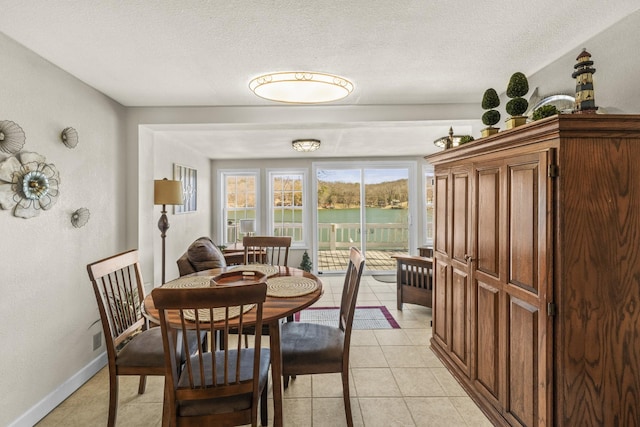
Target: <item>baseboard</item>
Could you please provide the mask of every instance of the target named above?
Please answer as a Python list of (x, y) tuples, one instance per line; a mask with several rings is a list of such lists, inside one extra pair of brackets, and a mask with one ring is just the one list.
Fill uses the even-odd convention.
[(54, 390), (9, 425), (9, 427), (31, 427), (37, 423), (62, 402), (91, 378), (107, 364), (107, 355), (105, 351)]

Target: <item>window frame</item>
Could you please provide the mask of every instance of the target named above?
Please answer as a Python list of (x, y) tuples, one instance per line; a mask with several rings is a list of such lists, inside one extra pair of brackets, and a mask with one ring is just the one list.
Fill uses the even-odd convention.
[[(432, 166), (423, 165), (422, 171), (421, 194), (422, 203), (423, 229), (422, 237), (424, 246), (429, 246), (433, 247), (434, 241), (435, 225), (434, 218), (435, 212), (433, 212), (432, 221), (429, 223), (429, 216), (427, 212), (430, 205), (432, 210), (435, 208), (433, 200), (430, 204), (427, 198), (427, 191), (428, 187), (427, 182), (428, 179), (435, 180), (434, 170)], [(432, 191), (434, 191), (433, 184), (432, 182)], [(431, 231), (431, 238), (428, 236), (430, 235), (429, 231)]]
[(266, 219), (265, 228), (270, 236), (275, 227), (273, 213), (276, 206), (274, 206), (274, 190), (273, 181), (275, 177), (287, 175), (300, 175), (302, 178), (302, 214), (301, 212), (302, 223), (301, 227), (302, 233), (302, 240), (297, 241), (292, 238), (291, 248), (308, 249), (310, 246), (311, 227), (310, 194), (309, 173), (307, 168), (265, 168), (266, 178)]
[(238, 176), (254, 177), (255, 181), (255, 205), (253, 208), (255, 214), (256, 234), (259, 234), (262, 227), (260, 202), (262, 198), (260, 176), (260, 169), (244, 169), (229, 169), (219, 170), (218, 174), (220, 193), (220, 220), (218, 224), (219, 235), (220, 244), (229, 245), (235, 244), (237, 242), (227, 242), (227, 224), (229, 211), (227, 207), (227, 187), (226, 183), (228, 177)]

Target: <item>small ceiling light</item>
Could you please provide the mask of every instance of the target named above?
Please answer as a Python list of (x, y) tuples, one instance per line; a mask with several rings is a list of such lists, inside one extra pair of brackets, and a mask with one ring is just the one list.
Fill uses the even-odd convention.
[(292, 141), (292, 145), (295, 150), (301, 152), (309, 152), (316, 151), (320, 147), (321, 141), (317, 139), (300, 139)]
[(249, 84), (250, 89), (259, 97), (269, 100), (286, 103), (311, 104), (335, 101), (346, 97), (353, 91), (354, 85), (345, 78), (327, 73), (304, 71), (297, 72), (279, 72), (267, 74), (254, 78)]

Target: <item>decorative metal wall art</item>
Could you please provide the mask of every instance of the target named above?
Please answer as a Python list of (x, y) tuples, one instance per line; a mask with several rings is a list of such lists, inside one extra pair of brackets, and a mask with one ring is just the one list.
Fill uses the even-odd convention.
[(72, 149), (76, 147), (79, 141), (78, 132), (72, 127), (66, 127), (61, 133), (61, 137), (62, 141), (67, 147)]
[(58, 200), (60, 179), (58, 171), (53, 164), (48, 164), (45, 157), (35, 152), (22, 152), (15, 156), (8, 157), (0, 163), (0, 209), (13, 209), (14, 216), (28, 219), (39, 215), (41, 210), (49, 210)]
[(71, 216), (71, 221), (72, 225), (76, 228), (80, 228), (87, 224), (90, 216), (90, 211), (86, 208), (78, 208)]
[(16, 154), (21, 150), (25, 143), (25, 135), (23, 130), (19, 125), (12, 121), (8, 120), (2, 120), (0, 123), (0, 151), (10, 154)]
[(174, 205), (174, 214), (192, 212), (197, 211), (197, 170), (195, 169), (184, 166), (178, 164), (174, 164), (174, 180), (178, 180), (182, 182), (183, 200), (183, 205)]

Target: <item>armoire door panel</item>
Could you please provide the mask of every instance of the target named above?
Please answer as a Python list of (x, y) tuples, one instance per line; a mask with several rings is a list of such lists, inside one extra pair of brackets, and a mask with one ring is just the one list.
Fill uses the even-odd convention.
[(468, 279), (468, 275), (466, 271), (454, 268), (452, 271), (451, 306), (452, 317), (451, 318), (452, 326), (451, 351), (458, 358), (457, 362), (466, 368), (468, 365), (468, 352), (469, 348), (468, 331), (469, 324), (468, 320), (468, 288), (469, 284)]
[(451, 225), (452, 229), (452, 244), (451, 257), (461, 262), (466, 262), (465, 256), (469, 254), (468, 248), (469, 215), (469, 175), (467, 171), (457, 172), (452, 173), (452, 191), (453, 195), (452, 200), (452, 212), (453, 216)]
[(436, 175), (435, 180), (435, 222), (434, 245), (435, 250), (449, 255), (447, 234), (448, 230), (448, 204), (447, 200), (448, 194), (448, 175)]
[(500, 237), (499, 226), (501, 214), (500, 197), (500, 169), (496, 167), (488, 169), (481, 169), (476, 172), (476, 223), (477, 269), (487, 274), (497, 277), (499, 276), (499, 247)]
[(433, 333), (440, 341), (446, 345), (448, 344), (448, 336), (447, 331), (448, 319), (450, 308), (447, 307), (447, 278), (448, 264), (439, 259), (436, 254), (434, 270), (434, 293), (433, 310), (434, 316)]
[(537, 308), (513, 297), (509, 297), (508, 323), (507, 327), (508, 333), (507, 354), (508, 374), (506, 414), (513, 417), (524, 426), (532, 426), (537, 425), (538, 415), (538, 399), (539, 395), (537, 386), (538, 380), (539, 354), (539, 336), (538, 325), (540, 313)]
[(531, 162), (508, 166), (508, 187), (507, 191), (509, 203), (509, 283), (521, 287), (535, 294), (539, 293), (538, 284), (538, 255), (539, 221), (538, 213), (540, 196), (539, 191), (539, 166), (537, 157)]
[(488, 393), (496, 399), (499, 398), (499, 299), (499, 290), (483, 282), (477, 282), (476, 309), (476, 317), (475, 321), (476, 329), (476, 372), (477, 380)]

